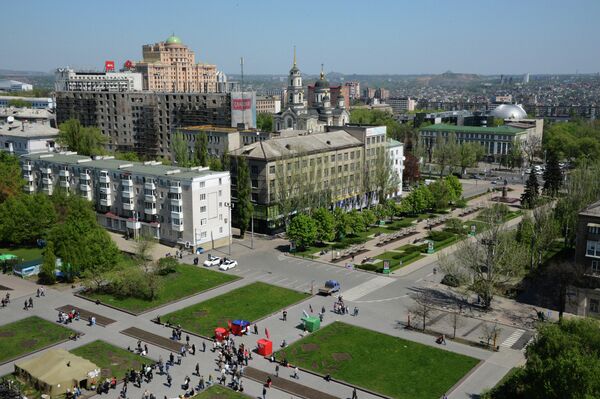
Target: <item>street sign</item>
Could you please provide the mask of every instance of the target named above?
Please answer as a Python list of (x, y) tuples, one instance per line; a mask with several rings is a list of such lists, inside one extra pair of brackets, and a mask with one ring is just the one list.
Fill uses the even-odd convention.
[(383, 274), (389, 274), (390, 272), (390, 261), (388, 260), (384, 260), (383, 263)]
[(429, 254), (433, 254), (434, 252), (434, 245), (433, 241), (429, 241), (428, 244), (428, 248), (427, 253)]

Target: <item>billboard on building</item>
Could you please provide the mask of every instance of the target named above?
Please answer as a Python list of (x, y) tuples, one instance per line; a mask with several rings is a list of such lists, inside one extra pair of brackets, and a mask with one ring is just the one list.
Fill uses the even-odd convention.
[(105, 61), (105, 72), (114, 72), (115, 68), (115, 64), (114, 61), (110, 60), (106, 60), (108, 61)]
[(232, 127), (236, 127), (240, 124), (244, 124), (249, 128), (256, 128), (256, 92), (231, 92), (231, 115)]

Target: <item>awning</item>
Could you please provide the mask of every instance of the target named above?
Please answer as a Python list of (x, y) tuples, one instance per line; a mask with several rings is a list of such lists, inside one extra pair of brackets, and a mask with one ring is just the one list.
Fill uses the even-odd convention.
[(587, 226), (590, 227), (599, 227), (600, 229), (600, 224), (596, 223), (588, 223)]

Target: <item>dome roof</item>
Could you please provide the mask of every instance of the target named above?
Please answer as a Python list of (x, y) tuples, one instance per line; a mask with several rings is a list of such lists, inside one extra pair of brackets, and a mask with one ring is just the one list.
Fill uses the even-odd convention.
[(523, 109), (521, 105), (515, 104), (501, 104), (490, 112), (490, 116), (503, 119), (522, 119), (527, 118), (527, 112)]
[(329, 88), (329, 83), (325, 77), (324, 73), (322, 72), (321, 71), (320, 78), (320, 79), (316, 81), (315, 86), (315, 88)]
[(181, 39), (178, 37), (174, 35), (170, 35), (172, 36), (168, 37), (165, 43), (168, 44), (182, 44)]

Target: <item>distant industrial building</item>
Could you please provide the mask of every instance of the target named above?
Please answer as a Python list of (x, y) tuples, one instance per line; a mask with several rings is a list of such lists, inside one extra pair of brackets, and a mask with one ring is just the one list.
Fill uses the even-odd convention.
[(32, 91), (33, 89), (33, 85), (13, 80), (0, 80), (0, 91), (11, 92), (28, 91)]
[(55, 104), (53, 98), (47, 97), (28, 97), (6, 96), (0, 96), (0, 108), (11, 107), (11, 103), (15, 101), (24, 102), (28, 103), (28, 108), (39, 109), (55, 109)]
[(51, 196), (59, 189), (71, 195), (78, 195), (94, 203), (99, 223), (107, 229), (127, 234), (132, 237), (147, 235), (155, 238), (166, 244), (194, 249), (199, 247), (212, 248), (228, 245), (230, 235), (230, 181), (229, 172), (214, 172), (204, 168), (184, 168), (162, 165), (156, 162), (131, 162), (115, 160), (111, 157), (98, 157), (94, 159), (74, 153), (59, 153), (55, 154), (31, 154), (20, 157), (26, 183), (24, 189), (28, 193), (40, 192)]
[(115, 72), (109, 71), (103, 72), (81, 71), (75, 71), (69, 68), (58, 68), (55, 73), (55, 91), (96, 91), (111, 92), (138, 91), (142, 91), (142, 74), (128, 71), (122, 72)]

